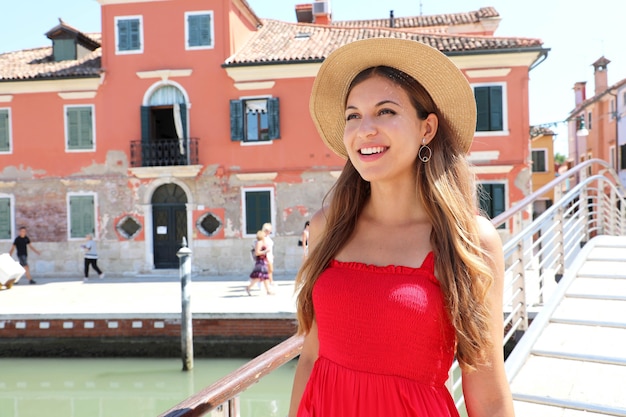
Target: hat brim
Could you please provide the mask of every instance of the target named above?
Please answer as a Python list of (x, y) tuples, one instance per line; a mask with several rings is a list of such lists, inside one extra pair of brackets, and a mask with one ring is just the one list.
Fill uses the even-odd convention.
[(345, 160), (348, 156), (342, 140), (345, 126), (344, 108), (349, 86), (354, 78), (365, 69), (377, 66), (388, 66), (400, 70), (414, 78), (427, 90), (450, 129), (450, 133), (463, 151), (467, 152), (471, 146), (476, 126), (476, 105), (473, 91), (466, 78), (450, 59), (438, 50), (417, 41), (392, 38), (372, 38), (353, 42), (336, 49), (324, 60), (314, 82), (310, 99), (310, 114), (323, 140), (330, 149)]

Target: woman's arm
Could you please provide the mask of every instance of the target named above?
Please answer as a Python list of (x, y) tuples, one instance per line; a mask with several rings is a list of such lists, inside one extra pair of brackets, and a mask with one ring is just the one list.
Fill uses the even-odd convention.
[(296, 417), (299, 405), (314, 364), (317, 359), (319, 347), (318, 338), (317, 326), (315, 321), (313, 321), (311, 329), (305, 337), (302, 351), (300, 355), (296, 369), (292, 391), (288, 417)]
[(266, 248), (266, 250), (262, 250), (263, 245), (263, 241), (257, 241), (255, 245), (255, 256), (259, 256), (264, 255), (268, 252)]
[(504, 262), (501, 239), (490, 221), (482, 217), (478, 217), (481, 242), (493, 272), (493, 283), (487, 295), (487, 301), (490, 307), (490, 329), (492, 345), (488, 353), (487, 358), (489, 365), (479, 366), (474, 372), (463, 372), (463, 389), (467, 411), (469, 417), (514, 417), (512, 398), (504, 367), (503, 340), (503, 296)]

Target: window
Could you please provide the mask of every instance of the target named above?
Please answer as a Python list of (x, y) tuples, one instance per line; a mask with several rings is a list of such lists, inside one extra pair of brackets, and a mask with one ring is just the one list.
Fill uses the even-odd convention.
[(612, 120), (614, 119), (616, 114), (615, 105), (615, 101), (616, 100), (612, 99), (610, 101), (610, 119)]
[[(479, 197), (480, 207), (483, 213), (487, 215), (491, 220), (505, 211), (506, 198), (505, 189), (505, 184), (501, 183), (481, 183), (479, 186)], [(504, 224), (497, 228), (505, 228)]]
[(590, 130), (592, 129), (592, 113), (591, 110), (588, 114), (588, 122), (587, 129)]
[(76, 53), (76, 43), (75, 39), (53, 39), (53, 55), (55, 61), (74, 60), (77, 58)]
[(623, 95), (623, 105), (626, 106), (626, 92), (624, 92)]
[(93, 106), (65, 106), (66, 118), (66, 136), (67, 150), (71, 151), (76, 150), (95, 150), (94, 131), (94, 112)]
[(231, 134), (231, 141), (254, 142), (265, 142), (280, 138), (279, 121), (279, 102), (278, 98), (256, 98), (252, 99), (230, 100)]
[(477, 119), (476, 132), (504, 131), (503, 85), (490, 85), (488, 86), (474, 86), (474, 92), (477, 108)]
[(213, 47), (213, 28), (212, 24), (213, 18), (213, 13), (209, 11), (201, 11), (197, 12), (189, 12), (185, 13), (185, 17), (186, 49), (207, 49)]
[(69, 229), (68, 234), (70, 239), (80, 238), (80, 239), (84, 238), (87, 234), (91, 234), (95, 236), (95, 194), (73, 194), (68, 196), (68, 221)]
[(116, 33), (116, 52), (120, 54), (127, 53), (143, 53), (143, 47), (142, 16), (128, 16), (126, 17), (115, 17)]
[(609, 149), (609, 163), (611, 168), (615, 169), (616, 167), (616, 148), (615, 146), (611, 146)]
[(243, 205), (244, 231), (244, 235), (249, 236), (255, 236), (258, 231), (261, 230), (263, 224), (268, 222), (273, 223), (273, 211), (272, 207), (274, 199), (273, 196), (274, 190), (271, 188), (250, 188), (246, 189), (242, 189)]
[(0, 153), (9, 152), (11, 151), (11, 134), (10, 117), (10, 113), (9, 109), (0, 109)]
[(0, 196), (0, 240), (9, 240), (13, 237), (12, 228), (13, 222), (12, 218), (11, 201), (11, 197)]
[(620, 145), (620, 162), (619, 167), (620, 165), (620, 170), (626, 170), (626, 144), (622, 144), (624, 145)]
[(532, 161), (532, 172), (548, 172), (547, 165), (547, 151), (544, 149), (540, 149), (531, 151)]

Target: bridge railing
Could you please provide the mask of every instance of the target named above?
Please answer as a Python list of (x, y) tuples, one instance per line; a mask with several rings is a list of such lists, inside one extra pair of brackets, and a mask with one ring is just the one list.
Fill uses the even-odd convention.
[[(593, 159), (580, 164), (547, 184), (492, 220), (496, 227), (504, 225), (508, 235), (503, 246), (506, 267), (503, 305), (505, 313), (504, 322), (505, 326), (504, 343), (514, 340), (528, 328), (529, 318), (539, 310), (584, 243), (593, 236), (601, 234), (626, 234), (626, 196), (617, 176), (605, 161)], [(210, 412), (216, 417), (239, 417), (239, 395), (265, 375), (299, 355), (302, 347), (302, 337), (293, 336), (221, 379), (160, 415), (160, 417), (192, 417), (205, 415)], [(448, 386), (460, 411), (464, 408), (461, 384), (461, 374), (457, 361), (451, 369)], [(554, 204), (533, 220), (533, 203), (539, 200), (545, 200), (547, 194), (554, 192)], [(589, 175), (594, 168), (597, 174)]]
[[(528, 328), (529, 321), (542, 307), (584, 244), (595, 235), (626, 235), (626, 195), (616, 174), (604, 160), (592, 159), (580, 164), (547, 184), (492, 220), (495, 227), (503, 225), (510, 233), (503, 246), (505, 262), (505, 280), (503, 301), (505, 333), (503, 342), (514, 344)], [(450, 373), (449, 385), (458, 409), (464, 408), (461, 373), (455, 361)], [(553, 204), (541, 214), (533, 213), (534, 202), (547, 199), (553, 193)]]

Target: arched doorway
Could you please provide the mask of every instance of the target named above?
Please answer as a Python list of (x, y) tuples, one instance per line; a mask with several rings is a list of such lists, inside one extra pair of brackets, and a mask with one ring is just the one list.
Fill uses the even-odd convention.
[(173, 268), (177, 268), (180, 263), (176, 254), (180, 248), (183, 237), (187, 238), (187, 214), (186, 210), (187, 196), (183, 189), (175, 184), (171, 183), (159, 186), (153, 194), (151, 202), (152, 203), (153, 225), (153, 243), (154, 265), (156, 269)]

